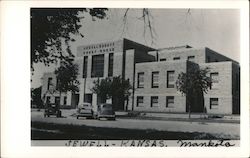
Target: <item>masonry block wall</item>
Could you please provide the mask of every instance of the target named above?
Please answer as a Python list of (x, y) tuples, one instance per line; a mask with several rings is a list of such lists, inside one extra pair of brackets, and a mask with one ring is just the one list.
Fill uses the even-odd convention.
[[(125, 67), (125, 79), (129, 79), (131, 86), (132, 84), (132, 89), (134, 89), (135, 83), (134, 84), (135, 71), (134, 73), (135, 67), (135, 60), (134, 62), (135, 56), (134, 58), (135, 54), (135, 50), (133, 49), (129, 49), (131, 50), (126, 50), (126, 55), (125, 60), (126, 58)], [(134, 92), (132, 92), (132, 93), (129, 97), (128, 105), (126, 105), (126, 102), (125, 105), (126, 106), (129, 106), (124, 108), (126, 109), (129, 110), (132, 110), (132, 106), (134, 98)]]
[[(146, 111), (169, 112), (186, 112), (186, 97), (184, 96), (179, 92), (177, 90), (175, 86), (171, 88), (167, 88), (167, 72), (170, 71), (174, 71), (174, 80), (176, 80), (178, 76), (181, 72), (186, 72), (187, 68), (187, 61), (180, 60), (180, 61), (159, 62), (141, 63), (136, 64), (135, 83), (134, 111)], [(159, 84), (158, 88), (152, 88), (152, 73), (154, 72), (159, 72)], [(144, 87), (142, 88), (138, 88), (138, 73), (140, 73), (141, 72), (145, 73), (144, 74)], [(171, 106), (167, 106), (167, 99), (165, 98), (169, 97), (167, 96), (174, 97), (174, 102)], [(152, 97), (158, 97), (158, 103), (156, 106), (152, 106)], [(138, 106), (138, 105), (137, 101), (138, 97), (143, 97), (143, 103)]]
[(233, 84), (232, 87), (233, 103), (233, 114), (240, 114), (240, 66), (238, 64), (234, 63), (232, 63), (232, 76), (233, 74), (232, 79), (233, 80), (232, 83)]
[[(200, 64), (200, 67), (203, 68), (207, 67), (210, 68), (210, 74), (213, 73), (218, 73), (218, 81), (217, 86), (213, 88), (213, 86), (211, 87), (207, 93), (208, 94), (204, 94), (204, 104), (208, 113), (221, 114), (232, 114), (232, 88), (232, 62), (228, 61), (230, 62), (220, 62), (210, 63)], [(210, 100), (214, 98), (218, 98), (218, 106), (213, 106)]]
[[(91, 102), (95, 108), (98, 103), (98, 96), (91, 91), (94, 81), (108, 77), (120, 76), (125, 79), (129, 79), (133, 89), (127, 105), (125, 101), (123, 109), (139, 111), (166, 112), (180, 113), (187, 112), (186, 105), (186, 97), (177, 91), (175, 83), (180, 72), (186, 72), (191, 65), (195, 65), (201, 68), (209, 67), (211, 72), (207, 75), (213, 75), (216, 81), (206, 95), (204, 93), (204, 106), (208, 114), (239, 114), (240, 108), (240, 67), (237, 62), (208, 48), (203, 48), (197, 49), (185, 46), (160, 49), (158, 50), (143, 45), (127, 39), (122, 39), (116, 41), (80, 46), (77, 49), (77, 57), (75, 61), (79, 66), (79, 71), (78, 80), (80, 81), (79, 92), (79, 101), (74, 100), (75, 97), (69, 92), (60, 99), (60, 105), (64, 102), (66, 95), (67, 105), (78, 104), (85, 102)], [(51, 96), (51, 102), (55, 102), (56, 98), (58, 99), (58, 92), (51, 94), (48, 93), (48, 83), (49, 77), (51, 83), (55, 85), (56, 81), (55, 74), (51, 73), (45, 73), (43, 78), (42, 95)], [(93, 75), (93, 63), (99, 70), (103, 71), (103, 75), (97, 76)], [(112, 75), (109, 74), (110, 70), (109, 68), (112, 61)], [(143, 83), (142, 87), (138, 86), (138, 80)], [(139, 80), (138, 73), (142, 73), (142, 76)], [(167, 86), (170, 80), (171, 86)], [(96, 56), (100, 57), (98, 60)]]
[[(80, 88), (79, 97), (79, 103), (81, 103), (89, 101), (90, 100), (86, 100), (85, 95), (90, 95), (92, 102), (93, 106), (96, 107), (98, 103), (98, 99), (96, 94), (94, 94), (91, 90), (94, 86), (93, 82), (99, 79), (100, 80), (105, 78), (109, 76), (108, 74), (109, 64), (109, 56), (112, 52), (113, 56), (113, 72), (112, 76), (117, 76), (122, 75), (123, 67), (122, 63), (123, 59), (123, 43), (122, 39), (117, 41), (111, 42), (106, 42), (95, 44), (83, 46), (79, 46), (77, 49), (77, 60), (76, 60), (79, 65), (79, 77), (78, 79), (80, 82), (79, 90)], [(96, 55), (103, 55), (104, 57), (103, 72), (103, 76), (99, 77), (93, 77), (91, 73), (92, 73), (93, 57)], [(87, 57), (87, 76), (83, 76), (84, 63), (83, 65), (84, 56), (85, 57)]]
[(229, 58), (214, 51), (206, 47), (205, 50), (205, 59), (206, 63), (215, 62), (231, 61), (235, 63), (237, 63), (237, 62)]
[[(71, 101), (72, 95), (70, 92), (62, 93), (60, 99), (60, 95), (59, 93), (56, 89), (56, 84), (57, 80), (56, 79), (56, 75), (52, 72), (48, 72), (50, 73), (46, 73), (43, 75), (42, 84), (42, 89), (41, 96), (44, 103), (46, 102), (55, 103), (58, 98), (60, 105), (66, 106), (70, 106), (71, 105)], [(50, 79), (51, 81), (49, 81)], [(50, 84), (48, 83), (50, 82)]]
[[(180, 58), (177, 60), (188, 60), (192, 61), (196, 63), (205, 63), (205, 48), (196, 49), (194, 48), (184, 48), (186, 49), (182, 49), (170, 50), (164, 49), (158, 52), (159, 57), (158, 58), (159, 61), (173, 61), (175, 57), (176, 58)], [(191, 57), (194, 57), (192, 60)], [(189, 58), (190, 56), (190, 60)]]

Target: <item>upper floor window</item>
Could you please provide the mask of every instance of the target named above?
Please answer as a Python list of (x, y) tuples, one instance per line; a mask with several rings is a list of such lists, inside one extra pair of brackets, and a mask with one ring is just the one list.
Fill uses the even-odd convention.
[(217, 109), (218, 107), (218, 98), (210, 98), (210, 109)]
[(115, 54), (111, 53), (109, 55), (109, 61), (108, 70), (108, 74), (109, 78), (111, 76), (113, 76), (113, 55)]
[(63, 102), (64, 105), (68, 104), (67, 103), (67, 97), (65, 95)]
[(83, 78), (87, 78), (87, 70), (88, 60), (88, 56), (84, 56), (83, 65)]
[(137, 108), (139, 106), (143, 106), (143, 96), (137, 96)]
[(56, 78), (56, 90), (58, 90), (60, 85), (59, 84), (59, 80), (60, 79)]
[(144, 72), (140, 72), (139, 74), (138, 72), (137, 84), (137, 88), (144, 88)]
[(174, 57), (173, 60), (180, 60), (180, 57)]
[(46, 103), (50, 103), (51, 101), (50, 102), (51, 97), (49, 96), (47, 96), (46, 99)]
[(91, 77), (103, 77), (104, 71), (104, 54), (100, 54), (102, 55), (96, 55), (92, 56), (92, 66)]
[(159, 72), (152, 72), (152, 88), (158, 88), (159, 86)]
[(175, 81), (174, 78), (174, 71), (167, 71), (167, 88), (174, 88)]
[(212, 83), (210, 89), (217, 89), (219, 84), (219, 73), (217, 72), (213, 73), (212, 74), (211, 72), (210, 77), (212, 81)]
[(49, 90), (51, 85), (52, 85), (52, 78), (50, 76), (48, 79), (47, 90)]
[(190, 61), (194, 61), (195, 57), (196, 56), (188, 56), (188, 60)]

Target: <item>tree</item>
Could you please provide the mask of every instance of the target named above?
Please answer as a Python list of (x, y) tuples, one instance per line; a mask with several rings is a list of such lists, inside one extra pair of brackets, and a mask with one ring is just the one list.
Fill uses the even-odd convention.
[(43, 105), (43, 102), (41, 98), (41, 93), (42, 87), (41, 86), (37, 88), (32, 89), (34, 88), (31, 89), (31, 99), (32, 103), (30, 104), (35, 105), (40, 109)]
[[(81, 8), (61, 8), (57, 9), (53, 8), (49, 9), (42, 8), (32, 8), (31, 11), (31, 69), (33, 72), (33, 64), (36, 63), (41, 62), (48, 66), (52, 63), (58, 62), (58, 60), (66, 62), (70, 62), (70, 59), (75, 56), (71, 53), (69, 42), (75, 41), (72, 35), (78, 35), (83, 36), (79, 31), (82, 25), (81, 26), (80, 20), (85, 17), (80, 17), (80, 12), (83, 16), (85, 12), (91, 16), (92, 16), (93, 20), (97, 18), (102, 19), (106, 17), (106, 13), (107, 9), (103, 8), (100, 9), (96, 8), (91, 9)], [(62, 50), (63, 43), (66, 47), (66, 51)]]
[(208, 89), (211, 85), (212, 83), (211, 78), (207, 76), (208, 72), (209, 72), (209, 68), (200, 69), (199, 67), (191, 66), (190, 68), (189, 66), (187, 73), (183, 73), (183, 72), (178, 75), (178, 78), (176, 82), (177, 90), (181, 92), (182, 94), (186, 96), (187, 100), (188, 111), (189, 113), (189, 119), (191, 116), (191, 103), (192, 99), (196, 99), (197, 94), (198, 94), (202, 93), (202, 97), (204, 92), (205, 93), (207, 93)]
[(79, 87), (79, 81), (77, 80), (78, 72), (78, 65), (72, 62), (66, 62), (62, 61), (59, 68), (55, 70), (55, 72), (57, 79), (57, 83), (56, 88), (59, 92), (60, 96), (61, 99), (61, 93), (63, 92), (72, 91), (70, 92), (74, 93), (79, 91), (78, 85)]
[[(120, 77), (121, 76), (116, 76), (115, 78), (114, 76), (111, 84), (111, 89), (110, 87), (111, 93), (110, 91), (112, 98), (112, 103), (116, 106), (114, 107), (118, 108), (118, 106), (123, 105), (124, 101), (126, 100), (128, 102), (129, 97), (131, 93), (130, 91), (132, 88), (132, 86), (130, 84), (129, 79), (125, 80)], [(126, 108), (127, 110), (127, 105)]]
[[(143, 26), (143, 35), (145, 40), (147, 33), (149, 33), (149, 37), (151, 38), (151, 45), (155, 44), (156, 36), (157, 36), (154, 25), (153, 20), (154, 22), (154, 17), (153, 17), (149, 8), (144, 8), (140, 9), (141, 14), (137, 18), (138, 20), (142, 20), (144, 25)], [(128, 18), (128, 15), (131, 10), (133, 10), (134, 9), (127, 8), (124, 13), (123, 18), (123, 34), (125, 31)], [(133, 12), (132, 13), (133, 15)]]
[(128, 100), (129, 95), (131, 94), (130, 91), (132, 89), (132, 85), (131, 87), (129, 80), (122, 79), (120, 76), (116, 76), (112, 78), (109, 78), (99, 79), (93, 82), (94, 85), (92, 89), (91, 90), (92, 92), (97, 94), (101, 99), (101, 102), (105, 102), (108, 99), (112, 98), (112, 102), (117, 109), (119, 105), (126, 100)]
[(94, 86), (93, 87), (91, 90), (91, 91), (99, 96), (101, 100), (101, 102), (104, 102), (111, 97), (111, 85), (112, 83), (111, 78), (109, 78), (101, 79), (101, 81), (98, 77), (98, 79), (93, 81)]

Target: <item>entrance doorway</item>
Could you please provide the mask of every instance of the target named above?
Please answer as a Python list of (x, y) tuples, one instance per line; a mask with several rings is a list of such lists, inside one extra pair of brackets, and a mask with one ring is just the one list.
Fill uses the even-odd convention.
[(72, 98), (71, 104), (72, 108), (76, 108), (79, 102), (79, 94), (74, 94), (73, 93)]
[(92, 103), (92, 94), (90, 92), (89, 94), (85, 94), (84, 97), (84, 102), (89, 103), (93, 104)]
[(56, 105), (60, 105), (60, 97), (55, 97), (55, 103)]

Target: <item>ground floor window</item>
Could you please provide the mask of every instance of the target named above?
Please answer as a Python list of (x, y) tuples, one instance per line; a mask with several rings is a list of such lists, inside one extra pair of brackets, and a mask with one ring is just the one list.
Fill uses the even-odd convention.
[(143, 96), (137, 96), (137, 108), (139, 106), (143, 106)]
[(56, 105), (60, 105), (60, 97), (55, 97), (55, 103)]
[(218, 98), (210, 98), (210, 109), (217, 109), (218, 107)]
[(50, 103), (51, 102), (50, 99), (52, 97), (48, 96), (46, 98), (46, 103)]
[(174, 96), (167, 96), (166, 99), (166, 107), (173, 107), (174, 105)]
[(151, 107), (154, 107), (159, 105), (158, 102), (158, 96), (152, 96), (151, 99)]
[(66, 105), (67, 103), (67, 97), (65, 95), (63, 104)]

